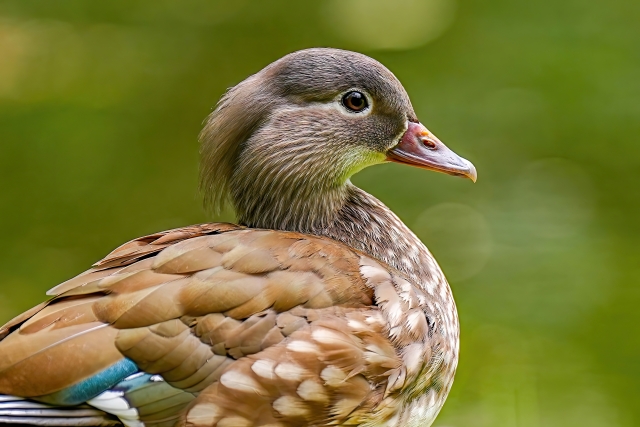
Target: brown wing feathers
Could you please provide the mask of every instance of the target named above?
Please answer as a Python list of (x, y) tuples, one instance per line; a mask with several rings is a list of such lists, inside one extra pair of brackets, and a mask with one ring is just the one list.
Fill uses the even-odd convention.
[(17, 319), (9, 326), (16, 329), (0, 342), (0, 352), (9, 355), (0, 361), (0, 392), (33, 397), (55, 392), (84, 379), (127, 357), (148, 373), (161, 375), (170, 386), (199, 395), (182, 417), (187, 425), (299, 425), (303, 422), (322, 424), (333, 423), (348, 425), (393, 416), (394, 397), (407, 381), (407, 360), (415, 365), (415, 358), (431, 358), (430, 327), (417, 303), (422, 297), (400, 277), (392, 280), (387, 267), (335, 241), (289, 232), (254, 230), (215, 224), (156, 234), (131, 242), (113, 252), (89, 271), (55, 288), (55, 298), (28, 319)]
[(186, 425), (262, 425), (271, 423), (284, 426), (340, 424), (344, 425), (357, 424), (374, 416), (373, 411), (384, 400), (387, 374), (400, 366), (400, 361), (392, 345), (383, 338), (384, 322), (376, 309), (333, 307), (321, 310), (297, 309), (292, 311), (309, 325), (292, 332), (286, 340), (263, 351), (240, 359), (225, 370), (219, 382), (203, 391), (191, 406), (185, 416)]
[[(20, 319), (9, 326), (17, 329), (0, 343), (0, 352), (9, 355), (0, 361), (0, 392), (34, 397), (54, 392), (90, 376), (126, 356), (147, 372), (161, 374), (173, 386), (190, 391), (200, 391), (219, 379), (225, 368), (244, 356), (259, 354), (279, 344), (320, 317), (315, 311), (341, 305), (362, 309), (371, 305), (373, 293), (365, 284), (358, 271), (358, 255), (344, 246), (327, 240), (294, 233), (239, 229), (228, 225), (213, 225), (174, 231), (139, 239), (120, 248), (98, 263), (95, 268), (55, 288), (56, 298), (28, 319)], [(66, 361), (53, 364), (45, 360)]]

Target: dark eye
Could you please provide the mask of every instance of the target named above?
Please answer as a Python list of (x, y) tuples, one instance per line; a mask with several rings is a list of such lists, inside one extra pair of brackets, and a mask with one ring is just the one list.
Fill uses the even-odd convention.
[(367, 108), (368, 104), (367, 100), (364, 94), (356, 91), (351, 91), (353, 92), (349, 92), (343, 96), (342, 101), (343, 105), (348, 109), (354, 112), (360, 112)]

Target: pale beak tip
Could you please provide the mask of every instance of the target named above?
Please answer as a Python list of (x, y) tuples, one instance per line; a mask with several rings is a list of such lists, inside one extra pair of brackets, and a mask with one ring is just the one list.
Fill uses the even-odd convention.
[(468, 170), (466, 174), (466, 176), (470, 179), (475, 183), (477, 180), (477, 172), (475, 167), (471, 162), (467, 161), (468, 166)]

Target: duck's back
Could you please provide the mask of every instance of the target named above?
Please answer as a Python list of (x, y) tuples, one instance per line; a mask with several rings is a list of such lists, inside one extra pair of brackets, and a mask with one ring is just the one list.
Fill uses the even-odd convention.
[[(193, 425), (311, 425), (379, 423), (399, 417), (403, 407), (428, 396), (434, 417), (441, 404), (436, 385), (445, 370), (437, 353), (442, 344), (423, 295), (395, 270), (334, 240), (290, 232), (250, 229), (228, 224), (206, 224), (150, 235), (125, 244), (94, 265), (92, 269), (50, 290), (53, 299), (23, 314), (0, 329), (0, 393), (28, 399), (3, 398), (0, 421), (24, 422), (27, 418), (50, 425), (87, 425), (89, 419), (112, 425), (118, 419), (128, 425), (173, 425), (181, 422)], [(65, 412), (57, 406), (73, 407)], [(31, 400), (52, 405), (45, 407)]]

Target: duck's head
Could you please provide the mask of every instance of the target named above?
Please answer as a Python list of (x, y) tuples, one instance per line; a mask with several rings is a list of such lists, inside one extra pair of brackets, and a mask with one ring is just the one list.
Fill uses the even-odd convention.
[(209, 117), (201, 134), (201, 184), (207, 202), (216, 210), (229, 200), (236, 210), (241, 222), (259, 227), (307, 230), (331, 220), (330, 215), (343, 203), (351, 175), (368, 166), (391, 161), (469, 178), (475, 181), (477, 175), (473, 165), (450, 150), (418, 120), (405, 90), (397, 78), (380, 63), (362, 54), (335, 49), (316, 48), (296, 52), (283, 57), (229, 90)]

